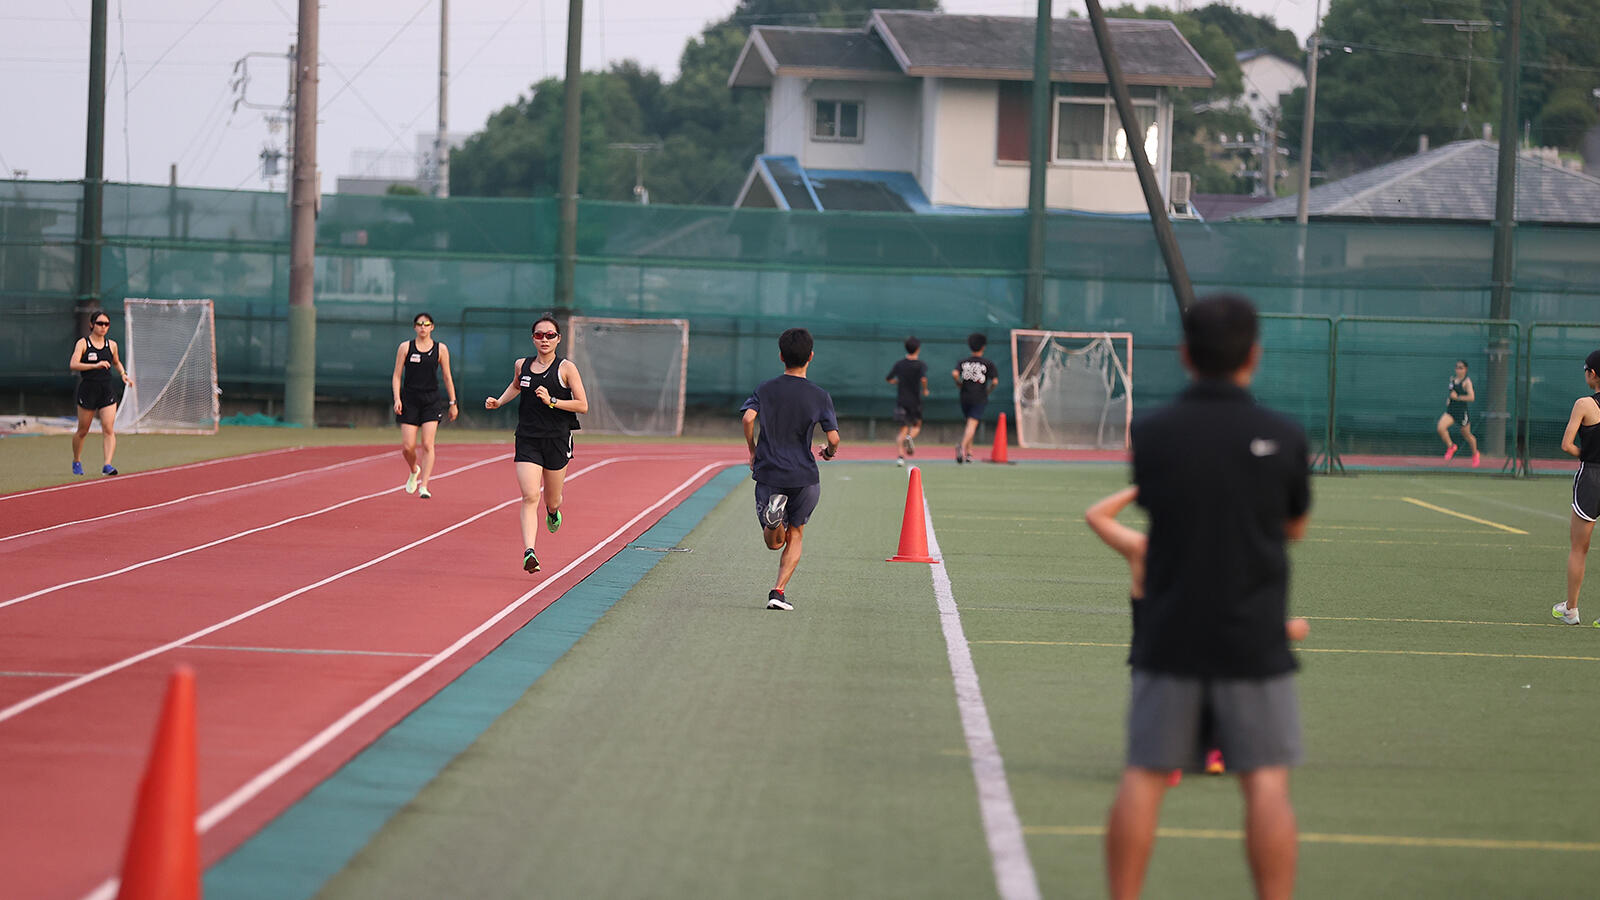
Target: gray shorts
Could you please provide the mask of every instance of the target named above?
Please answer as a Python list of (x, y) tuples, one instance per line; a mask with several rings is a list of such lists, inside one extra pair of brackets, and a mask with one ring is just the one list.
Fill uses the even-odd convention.
[(1293, 766), (1302, 760), (1298, 704), (1293, 673), (1264, 679), (1204, 678), (1166, 674), (1134, 669), (1127, 722), (1128, 735), (1126, 763), (1130, 766), (1162, 771), (1175, 769), (1200, 770), (1208, 750), (1221, 749), (1229, 771), (1240, 772), (1266, 767)]

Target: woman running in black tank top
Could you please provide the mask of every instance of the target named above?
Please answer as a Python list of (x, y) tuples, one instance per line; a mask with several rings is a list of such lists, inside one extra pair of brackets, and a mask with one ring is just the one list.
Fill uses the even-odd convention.
[[(399, 344), (392, 378), (393, 408), (402, 432), (402, 454), (409, 473), (405, 486), (406, 493), (418, 492), (421, 499), (430, 499), (429, 481), (435, 464), (435, 438), (440, 421), (447, 415), (452, 423), (457, 418), (458, 410), (448, 348), (433, 339), (434, 322), (432, 315), (421, 313), (414, 317), (415, 339)], [(442, 395), (439, 389), (441, 375), (445, 390)]]
[(1580, 466), (1574, 478), (1570, 522), (1570, 547), (1567, 565), (1567, 600), (1552, 607), (1552, 615), (1567, 624), (1580, 624), (1579, 596), (1586, 569), (1586, 558), (1596, 518), (1600, 516), (1600, 349), (1588, 354), (1584, 367), (1585, 382), (1594, 394), (1578, 399), (1574, 404), (1561, 443), (1562, 450), (1580, 460)]
[(1476, 439), (1472, 432), (1469, 414), (1469, 404), (1475, 401), (1475, 393), (1468, 372), (1468, 365), (1465, 360), (1456, 360), (1454, 367), (1454, 373), (1448, 383), (1446, 409), (1436, 423), (1436, 431), (1446, 447), (1443, 459), (1450, 460), (1457, 451), (1457, 445), (1450, 439), (1449, 428), (1453, 425), (1459, 426), (1463, 440), (1468, 444), (1472, 467), (1479, 467), (1481, 459)]
[(567, 465), (573, 453), (571, 432), (580, 429), (576, 414), (587, 412), (588, 405), (581, 377), (574, 363), (555, 354), (560, 342), (560, 332), (553, 315), (547, 314), (535, 321), (532, 332), (536, 355), (516, 360), (511, 382), (501, 396), (485, 398), (485, 409), (496, 410), (520, 394), (521, 398), (515, 444), (515, 468), (521, 496), (521, 532), (524, 546), (523, 569), (531, 574), (540, 571), (540, 564), (534, 550), (538, 525), (537, 509), (542, 487), (546, 509), (545, 526), (554, 534), (562, 523), (562, 494)]
[[(131, 383), (131, 377), (121, 362), (116, 342), (109, 338), (110, 318), (104, 311), (96, 310), (91, 317), (91, 335), (77, 340), (69, 360), (69, 369), (79, 374), (80, 381), (76, 395), (77, 428), (72, 439), (73, 460), (71, 470), (74, 475), (84, 475), (81, 459), (83, 445), (92, 424), (98, 417), (103, 435), (103, 475), (118, 475), (112, 463), (116, 447), (115, 420), (123, 389)], [(120, 379), (120, 385), (111, 372), (114, 368)]]

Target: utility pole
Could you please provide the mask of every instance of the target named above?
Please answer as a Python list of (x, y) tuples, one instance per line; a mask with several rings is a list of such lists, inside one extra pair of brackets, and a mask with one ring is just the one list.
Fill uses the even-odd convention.
[(1045, 267), (1047, 207), (1046, 189), (1050, 147), (1049, 125), (1052, 120), (1050, 105), (1052, 98), (1051, 68), (1052, 0), (1038, 0), (1036, 22), (1030, 127), (1028, 216), (1029, 220), (1028, 266), (1025, 287), (1023, 318), (1025, 326), (1034, 330), (1042, 327)]
[(314, 298), (315, 225), (317, 196), (316, 127), (318, 81), (318, 0), (299, 0), (297, 51), (293, 62), (295, 83), (293, 132), (288, 335), (288, 347), (285, 378), (285, 417), (288, 423), (310, 427), (315, 424), (316, 317)]
[[(1302, 129), (1301, 156), (1296, 221), (1302, 227), (1308, 223), (1308, 198), (1312, 165), (1313, 133), (1314, 129), (1318, 58), (1320, 53), (1320, 33), (1322, 18), (1322, 0), (1318, 0), (1314, 30), (1309, 40), (1305, 101)], [(1304, 231), (1300, 244), (1300, 259), (1303, 273), (1305, 250)]]
[(558, 263), (555, 281), (557, 313), (570, 315), (575, 307), (575, 281), (576, 239), (581, 117), (581, 36), (583, 0), (569, 0), (568, 27), (564, 92), (564, 125), (558, 194), (559, 210)]
[(608, 149), (630, 151), (635, 154), (636, 166), (636, 179), (633, 193), (640, 205), (649, 205), (649, 193), (643, 182), (643, 159), (645, 153), (659, 151), (663, 148), (663, 144), (658, 141), (637, 143), (627, 142), (608, 143)]
[[(92, 0), (91, 11), (87, 128), (84, 177), (78, 248), (78, 305), (80, 310), (98, 308), (100, 299), (103, 185), (107, 18), (107, 0)], [(87, 313), (79, 311), (80, 318)]]
[(1103, 10), (1098, 0), (1086, 0), (1086, 5), (1111, 92), (1116, 104), (1128, 146), (1144, 195), (1149, 215), (1180, 313), (1186, 313), (1194, 301), (1194, 292), (1181, 251), (1166, 210), (1166, 203), (1144, 148), (1143, 132), (1116, 54)]
[(1485, 20), (1475, 20), (1424, 18), (1420, 22), (1431, 25), (1445, 25), (1453, 27), (1457, 32), (1465, 32), (1468, 36), (1468, 51), (1466, 63), (1464, 98), (1461, 107), (1463, 116), (1461, 133), (1470, 139), (1472, 132), (1470, 117), (1470, 105), (1474, 43), (1474, 34), (1490, 30), (1493, 23)]
[[(1517, 133), (1522, 11), (1522, 0), (1510, 0), (1510, 17), (1502, 70), (1502, 114), (1499, 138), (1490, 319), (1511, 320), (1514, 285), (1515, 243), (1515, 190), (1517, 159)], [(1510, 377), (1510, 343), (1506, 328), (1498, 328), (1491, 338), (1489, 350), (1489, 408), (1488, 453), (1497, 456), (1504, 454)]]
[(440, 0), (440, 40), (439, 53), (437, 129), (433, 151), (435, 172), (434, 197), (449, 197), (449, 166), (448, 157), (450, 148), (447, 136), (448, 118), (447, 114), (448, 94), (448, 0)]

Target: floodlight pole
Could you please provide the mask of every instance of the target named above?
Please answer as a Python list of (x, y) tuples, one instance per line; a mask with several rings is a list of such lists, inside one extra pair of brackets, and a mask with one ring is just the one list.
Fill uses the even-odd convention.
[[(1307, 63), (1306, 87), (1301, 142), (1301, 166), (1299, 174), (1299, 191), (1297, 201), (1296, 223), (1303, 228), (1308, 222), (1308, 197), (1310, 188), (1318, 63), (1320, 52), (1320, 34), (1322, 15), (1322, 3), (1318, 0), (1314, 29), (1309, 41), (1309, 51)], [(1305, 257), (1303, 231), (1300, 255), (1302, 263)]]
[[(1511, 0), (1506, 47), (1503, 57), (1502, 88), (1502, 117), (1500, 126), (1492, 273), (1491, 319), (1510, 320), (1512, 316), (1515, 260), (1515, 201), (1522, 0)], [(1511, 378), (1509, 341), (1503, 328), (1489, 342), (1489, 420), (1491, 424), (1506, 419)], [(1506, 427), (1487, 429), (1488, 451), (1492, 456), (1502, 456), (1505, 450)]]
[(579, 176), (581, 118), (581, 64), (583, 0), (569, 0), (569, 5), (564, 94), (564, 126), (558, 190), (559, 213), (558, 262), (555, 281), (555, 312), (559, 315), (570, 315), (575, 309), (575, 278), (577, 207)]
[(1052, 87), (1050, 76), (1052, 23), (1052, 0), (1038, 0), (1036, 22), (1030, 127), (1028, 216), (1029, 222), (1028, 265), (1025, 288), (1023, 318), (1026, 328), (1042, 329), (1044, 298), (1047, 211), (1047, 176), (1049, 157)]
[(449, 143), (447, 135), (448, 119), (448, 0), (440, 0), (440, 26), (437, 111), (437, 126), (433, 150), (434, 162), (434, 176), (433, 195), (440, 198), (449, 196)]
[(1194, 301), (1193, 288), (1166, 209), (1165, 201), (1144, 148), (1143, 133), (1115, 52), (1104, 13), (1098, 0), (1086, 0), (1087, 8), (1110, 87), (1145, 198), (1150, 217), (1180, 312), (1185, 313)]
[(310, 427), (315, 424), (316, 317), (314, 297), (316, 207), (318, 174), (316, 164), (316, 122), (318, 87), (318, 0), (299, 0), (297, 52), (293, 61), (295, 82), (292, 167), (288, 340), (285, 380), (285, 420), (292, 424)]
[[(78, 265), (78, 306), (82, 309), (99, 307), (100, 295), (103, 189), (107, 22), (107, 0), (92, 0), (91, 12), (87, 129), (82, 205), (79, 224)], [(88, 312), (78, 312), (79, 317), (86, 316)]]

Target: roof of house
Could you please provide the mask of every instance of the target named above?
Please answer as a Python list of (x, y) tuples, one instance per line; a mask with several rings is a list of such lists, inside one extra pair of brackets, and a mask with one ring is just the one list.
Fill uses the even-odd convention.
[(1245, 194), (1225, 194), (1195, 193), (1191, 196), (1191, 204), (1203, 221), (1217, 221), (1254, 208), (1273, 202), (1271, 198), (1254, 196)]
[(1291, 66), (1299, 67), (1300, 64), (1269, 49), (1263, 48), (1252, 48), (1235, 53), (1236, 61), (1241, 64), (1255, 59), (1264, 57), (1279, 60)]
[(929, 212), (931, 205), (913, 176), (909, 172), (880, 171), (806, 170), (794, 156), (763, 155), (756, 158), (750, 175), (734, 206), (742, 206), (745, 194), (753, 188), (758, 179), (772, 197), (777, 208), (786, 210), (837, 211)]
[[(759, 26), (753, 28), (730, 76), (729, 86), (767, 86), (775, 75), (864, 79), (892, 79), (929, 76), (989, 80), (1026, 80), (1032, 77), (1034, 18), (1028, 17), (953, 15), (920, 11), (875, 10), (864, 29), (841, 29)], [(1170, 21), (1110, 19), (1108, 23), (1125, 78), (1131, 84), (1182, 87), (1210, 87), (1216, 75)], [(1052, 20), (1051, 77), (1056, 81), (1103, 83), (1107, 80), (1090, 23), (1085, 19), (1056, 19)]]
[[(1308, 196), (1308, 217), (1323, 219), (1393, 219), (1429, 221), (1493, 221), (1499, 146), (1491, 141), (1464, 140), (1424, 152), (1312, 189)], [(1516, 185), (1516, 221), (1556, 224), (1600, 225), (1600, 180), (1523, 154), (1518, 159)], [(1298, 197), (1290, 196), (1229, 216), (1234, 219), (1282, 219), (1296, 216)]]

